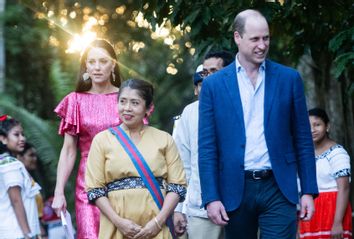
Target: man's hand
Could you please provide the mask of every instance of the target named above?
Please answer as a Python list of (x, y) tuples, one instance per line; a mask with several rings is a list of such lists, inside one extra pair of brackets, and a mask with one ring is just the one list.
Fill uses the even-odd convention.
[(177, 236), (182, 236), (185, 232), (187, 228), (187, 222), (186, 215), (182, 213), (178, 212), (174, 212), (173, 217), (174, 229)]
[(300, 219), (306, 221), (310, 220), (312, 217), (314, 213), (315, 209), (314, 205), (313, 196), (308, 194), (305, 194), (301, 197), (300, 202)]
[(208, 204), (207, 205), (207, 213), (209, 218), (213, 223), (217, 225), (224, 226), (228, 224), (228, 221), (229, 219), (225, 209), (221, 201), (214, 201)]

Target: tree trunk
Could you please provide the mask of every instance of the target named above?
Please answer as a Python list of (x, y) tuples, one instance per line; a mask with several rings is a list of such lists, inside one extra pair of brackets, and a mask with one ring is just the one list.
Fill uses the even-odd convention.
[[(5, 51), (4, 32), (4, 21), (0, 22), (0, 94), (5, 92)], [(4, 14), (4, 12), (6, 0), (0, 0), (0, 15), (3, 16)]]

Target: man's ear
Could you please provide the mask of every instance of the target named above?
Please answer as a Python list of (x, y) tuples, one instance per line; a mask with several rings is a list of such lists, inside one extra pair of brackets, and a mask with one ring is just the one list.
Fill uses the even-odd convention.
[(237, 30), (236, 32), (235, 30), (234, 35), (234, 40), (237, 45), (238, 45), (240, 40), (241, 40), (242, 37)]

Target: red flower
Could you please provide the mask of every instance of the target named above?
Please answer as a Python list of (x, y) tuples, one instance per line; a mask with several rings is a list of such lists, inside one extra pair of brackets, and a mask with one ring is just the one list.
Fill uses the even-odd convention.
[(1, 116), (0, 117), (0, 121), (5, 121), (8, 117), (8, 115), (6, 114)]

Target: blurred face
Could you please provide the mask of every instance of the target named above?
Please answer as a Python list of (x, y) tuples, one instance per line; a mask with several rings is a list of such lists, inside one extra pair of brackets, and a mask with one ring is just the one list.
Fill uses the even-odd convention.
[(263, 17), (257, 17), (251, 16), (253, 17), (247, 17), (245, 25), (245, 29), (242, 37), (238, 32), (234, 32), (234, 39), (238, 47), (238, 59), (243, 66), (246, 64), (250, 65), (259, 66), (266, 58), (269, 48), (270, 40), (268, 24)]
[(329, 125), (326, 125), (323, 120), (319, 117), (315, 116), (309, 116), (310, 123), (311, 127), (312, 138), (314, 143), (318, 143), (327, 138), (327, 130), (329, 129)]
[(105, 49), (97, 47), (93, 47), (95, 48), (90, 49), (87, 55), (86, 66), (86, 67), (93, 84), (98, 84), (102, 83), (109, 82), (111, 74), (114, 69), (115, 65), (113, 60), (110, 57), (108, 53)]
[(16, 155), (24, 150), (25, 142), (25, 137), (23, 133), (23, 130), (21, 125), (16, 125), (18, 126), (14, 126), (8, 133), (7, 137), (2, 137), (1, 139), (3, 144), (5, 144), (10, 151), (14, 154)]
[[(203, 69), (201, 73), (200, 73), (203, 78), (204, 78), (210, 75), (223, 68), (223, 59), (221, 58), (212, 57), (205, 60), (204, 59), (203, 65)], [(202, 84), (202, 82), (199, 82), (194, 88), (194, 94), (197, 96), (199, 96), (201, 90)]]
[(126, 87), (121, 90), (119, 94), (119, 100), (118, 107), (119, 115), (124, 125), (128, 127), (130, 129), (139, 129), (143, 127), (143, 120), (147, 112), (146, 103), (144, 99), (139, 95), (137, 90)]
[(21, 160), (25, 166), (27, 170), (35, 170), (37, 166), (37, 154), (35, 149), (33, 148), (31, 148), (27, 150), (21, 158)]
[(223, 68), (223, 60), (221, 58), (217, 58), (213, 57), (212, 58), (206, 59), (203, 63), (203, 73), (206, 73), (206, 75), (209, 75), (214, 73), (219, 70)]

